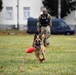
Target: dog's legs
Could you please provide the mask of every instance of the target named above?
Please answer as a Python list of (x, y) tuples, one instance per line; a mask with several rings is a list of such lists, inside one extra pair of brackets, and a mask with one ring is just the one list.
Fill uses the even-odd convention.
[(35, 55), (36, 57), (39, 62), (40, 64), (41, 62), (41, 58), (40, 60), (39, 54), (34, 53), (36, 54)]
[(46, 58), (45, 55), (45, 51), (46, 50), (42, 49), (42, 54), (43, 58), (41, 60), (42, 63)]
[(45, 47), (43, 46), (41, 46), (42, 56), (43, 56), (42, 61), (46, 59), (45, 54)]
[(46, 59), (45, 54), (45, 52), (42, 52), (42, 57), (43, 55), (42, 61)]

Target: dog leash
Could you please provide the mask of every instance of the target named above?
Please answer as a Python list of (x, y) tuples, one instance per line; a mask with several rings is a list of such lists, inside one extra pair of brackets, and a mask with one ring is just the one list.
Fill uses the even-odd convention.
[(27, 53), (31, 53), (34, 52), (35, 48), (33, 47), (31, 47), (27, 49), (25, 54), (23, 58), (22, 64), (18, 66), (18, 71), (19, 69), (22, 73), (23, 71), (23, 69), (22, 71), (21, 66), (23, 66), (25, 61), (25, 56), (26, 58)]
[(18, 66), (18, 71), (19, 69), (22, 73), (24, 71), (20, 68), (23, 67), (25, 60), (25, 58), (27, 54), (26, 52), (23, 58), (22, 64)]

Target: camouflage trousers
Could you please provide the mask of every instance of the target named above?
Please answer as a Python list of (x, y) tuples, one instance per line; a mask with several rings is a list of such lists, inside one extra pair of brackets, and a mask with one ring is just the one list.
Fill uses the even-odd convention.
[(49, 40), (51, 32), (50, 30), (50, 26), (45, 26), (47, 27), (41, 27), (41, 35), (44, 34), (45, 34), (45, 38), (44, 38), (43, 42), (45, 46), (50, 44), (50, 38)]

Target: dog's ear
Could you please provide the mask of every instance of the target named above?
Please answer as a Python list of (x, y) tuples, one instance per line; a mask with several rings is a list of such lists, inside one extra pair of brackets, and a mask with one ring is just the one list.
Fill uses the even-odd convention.
[(40, 40), (42, 40), (42, 36), (40, 34), (39, 36)]
[(37, 37), (37, 34), (34, 35), (34, 41)]

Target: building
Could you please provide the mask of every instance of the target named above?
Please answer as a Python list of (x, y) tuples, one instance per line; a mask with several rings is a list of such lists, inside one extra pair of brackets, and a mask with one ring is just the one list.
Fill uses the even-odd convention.
[(5, 29), (3, 30), (8, 29), (12, 29), (10, 28), (15, 26), (16, 29), (19, 23), (19, 30), (26, 30), (27, 28), (27, 19), (30, 17), (36, 18), (40, 15), (42, 4), (41, 0), (3, 0), (3, 9), (1, 13), (0, 11), (0, 30), (3, 29), (1, 30)]
[(67, 24), (71, 26), (75, 26), (76, 28), (76, 11), (72, 11), (74, 12), (70, 12), (72, 13), (67, 15), (69, 16), (64, 17), (63, 19)]
[[(69, 16), (64, 17), (63, 20), (69, 25), (75, 28), (76, 30), (76, 10), (74, 11), (69, 14), (67, 15)], [(76, 1), (76, 0), (72, 0), (72, 1)]]
[[(27, 30), (27, 19), (30, 17), (36, 18), (40, 15), (41, 11), (42, 6), (43, 8), (42, 1), (40, 0), (3, 0), (3, 9), (1, 13), (0, 11), (0, 30), (10, 29), (13, 28), (17, 28), (19, 24), (19, 30)], [(74, 12), (70, 12), (72, 13), (62, 19), (68, 24), (74, 26), (76, 26), (76, 11), (72, 11)]]

